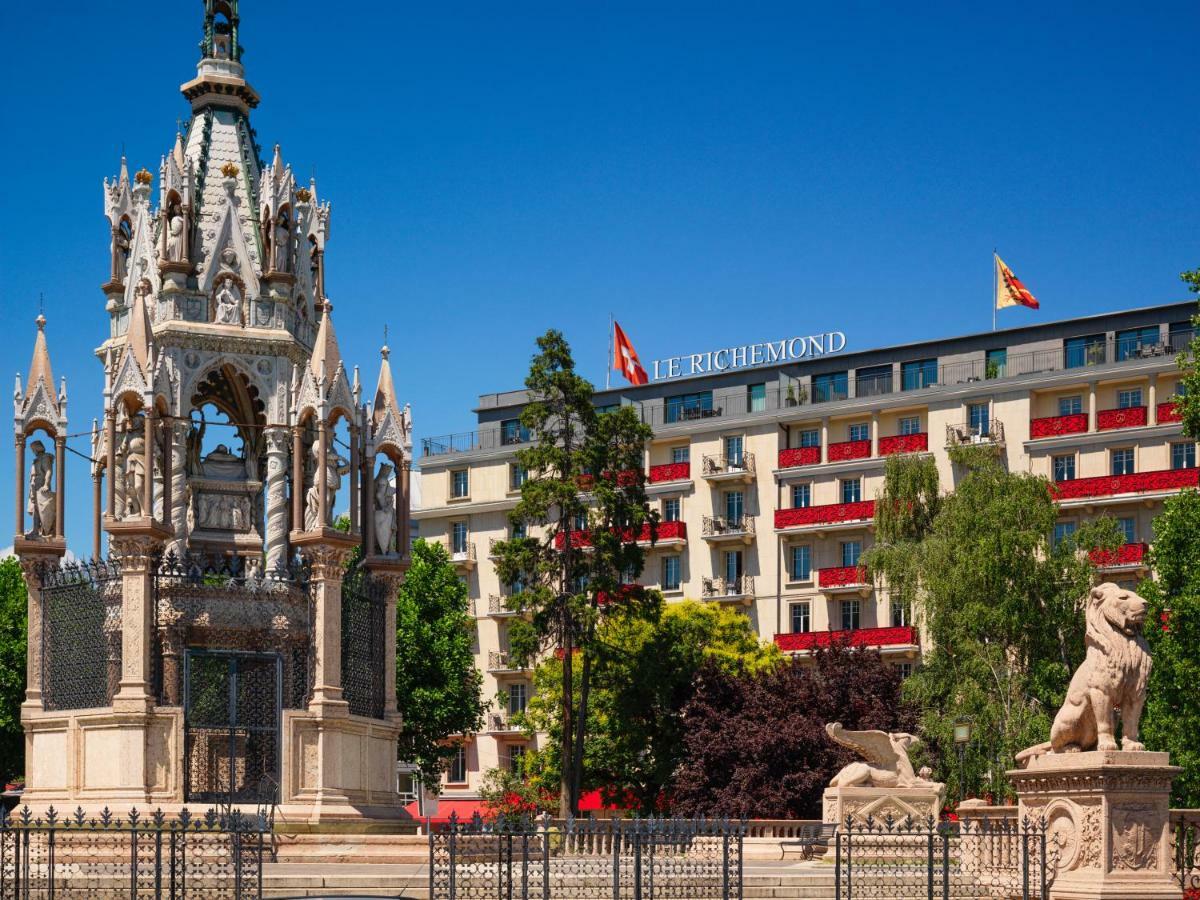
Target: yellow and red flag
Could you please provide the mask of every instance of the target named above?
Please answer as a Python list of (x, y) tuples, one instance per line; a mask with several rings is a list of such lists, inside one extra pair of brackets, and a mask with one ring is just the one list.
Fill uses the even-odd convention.
[(998, 255), (994, 254), (996, 274), (995, 279), (996, 294), (995, 299), (995, 308), (1000, 309), (1017, 306), (1023, 306), (1033, 309), (1040, 309), (1038, 301), (1026, 287), (1014, 274), (1010, 268), (1002, 261)]
[(649, 382), (647, 374), (640, 362), (634, 347), (619, 325), (613, 320), (613, 369), (619, 372), (633, 385), (643, 385)]

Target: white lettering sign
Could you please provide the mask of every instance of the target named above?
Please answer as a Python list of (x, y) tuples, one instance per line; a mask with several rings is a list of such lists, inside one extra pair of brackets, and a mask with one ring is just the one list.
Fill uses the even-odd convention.
[(654, 381), (665, 380), (775, 364), (838, 353), (846, 347), (847, 339), (843, 332), (828, 332), (820, 334), (732, 347), (657, 360), (653, 364)]

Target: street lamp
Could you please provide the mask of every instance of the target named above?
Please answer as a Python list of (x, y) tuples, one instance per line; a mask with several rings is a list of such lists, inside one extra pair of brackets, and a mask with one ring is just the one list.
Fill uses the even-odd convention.
[(953, 729), (953, 737), (957, 752), (959, 769), (958, 788), (958, 801), (960, 806), (964, 798), (964, 761), (966, 745), (970, 742), (972, 734), (972, 723), (970, 717), (964, 717), (956, 720)]

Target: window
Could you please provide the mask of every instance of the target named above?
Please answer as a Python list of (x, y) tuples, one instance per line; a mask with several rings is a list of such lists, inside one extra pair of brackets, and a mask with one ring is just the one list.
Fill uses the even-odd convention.
[(1055, 524), (1052, 541), (1052, 545), (1057, 548), (1066, 541), (1073, 541), (1077, 526), (1075, 522), (1060, 522)]
[(854, 540), (852, 541), (846, 541), (841, 543), (841, 563), (842, 567), (855, 567), (858, 565), (862, 550), (862, 541)]
[(1142, 406), (1142, 390), (1139, 388), (1118, 391), (1117, 407), (1120, 409), (1128, 409)]
[(892, 627), (902, 627), (911, 625), (911, 611), (908, 603), (902, 599), (892, 599), (891, 604), (891, 623)]
[(527, 695), (528, 689), (526, 684), (518, 682), (510, 685), (508, 693), (508, 713), (512, 715), (524, 713), (527, 706)]
[(681, 586), (681, 557), (677, 555), (665, 556), (662, 560), (662, 590), (671, 591), (679, 590)]
[(525, 767), (525, 756), (527, 752), (527, 748), (523, 745), (512, 745), (509, 749), (509, 755), (508, 760), (510, 773), (517, 776), (523, 775)]
[(841, 601), (841, 626), (842, 630), (856, 630), (860, 628), (861, 622), (861, 602), (855, 598)]
[(819, 429), (807, 429), (801, 431), (799, 437), (799, 447), (820, 447), (821, 441), (820, 433)]
[(1196, 467), (1195, 443), (1190, 442), (1184, 443), (1173, 443), (1171, 446), (1171, 463), (1172, 469), (1188, 469)]
[(806, 508), (812, 505), (812, 497), (811, 484), (805, 483), (803, 484), (796, 484), (792, 486), (792, 508)]
[(740, 491), (731, 491), (726, 493), (724, 497), (726, 518), (728, 523), (731, 527), (737, 526), (741, 524), (744, 514), (744, 494)]
[(613, 403), (595, 406), (595, 411), (598, 416), (608, 414), (616, 411), (620, 409), (621, 404), (619, 403)]
[(747, 407), (749, 412), (761, 412), (765, 411), (767, 407), (766, 400), (766, 384), (753, 384), (748, 386), (747, 391)]
[(1193, 327), (1191, 321), (1171, 322), (1168, 327), (1168, 340), (1170, 345), (1170, 349), (1174, 352), (1178, 352), (1187, 348), (1193, 337)]
[(986, 379), (1002, 378), (1006, 376), (1007, 358), (1007, 350), (1002, 348), (985, 351), (985, 375)]
[(451, 529), (451, 549), (453, 554), (466, 554), (468, 547), (468, 529), (467, 522), (452, 522)]
[(663, 521), (670, 522), (676, 522), (681, 520), (681, 498), (665, 498), (662, 503), (663, 517)]
[(741, 467), (744, 462), (744, 444), (742, 436), (729, 436), (724, 439), (724, 454), (727, 465), (733, 467)]
[(669, 423), (710, 417), (714, 414), (711, 391), (706, 391), (675, 396), (666, 398), (666, 422)]
[(915, 435), (921, 433), (921, 421), (919, 416), (912, 416), (910, 417), (901, 417), (899, 420), (899, 431), (900, 435)]
[(875, 366), (863, 367), (856, 370), (856, 397), (862, 397), (889, 394), (892, 390), (892, 368), (890, 364)]
[(513, 463), (510, 467), (510, 472), (509, 487), (511, 491), (518, 491), (524, 485), (528, 478), (526, 470), (521, 466)]
[(524, 539), (527, 535), (527, 525), (523, 522), (519, 522), (511, 525), (511, 539)]
[(528, 442), (530, 439), (530, 434), (528, 429), (522, 425), (519, 419), (509, 419), (501, 422), (501, 441), (503, 445), (509, 445)]
[(727, 583), (731, 583), (740, 579), (743, 573), (743, 553), (739, 550), (724, 552), (724, 573)]
[(447, 782), (453, 784), (462, 784), (467, 782), (467, 773), (466, 750), (464, 746), (461, 745), (456, 748), (455, 754), (450, 758), (447, 770)]
[(587, 530), (588, 526), (587, 511), (577, 511), (572, 518), (572, 531), (582, 531)]
[(1116, 520), (1117, 525), (1122, 534), (1125, 543), (1136, 543), (1136, 520), (1132, 517), (1121, 517)]
[(1123, 448), (1111, 450), (1111, 474), (1115, 476), (1133, 474), (1134, 470), (1134, 452), (1133, 448)]
[(854, 479), (845, 479), (841, 481), (841, 503), (856, 503), (862, 500), (861, 479)]
[(928, 387), (937, 384), (938, 368), (936, 357), (902, 363), (901, 368), (902, 390), (914, 390)]
[(868, 423), (857, 423), (849, 425), (848, 432), (848, 440), (854, 442), (870, 441), (870, 427)]
[(811, 629), (811, 611), (809, 602), (793, 603), (790, 608), (791, 618), (791, 633), (808, 633)]
[(1092, 335), (1072, 338), (1064, 340), (1064, 368), (1072, 368), (1101, 364), (1105, 361), (1105, 334)]
[(1055, 482), (1061, 482), (1075, 479), (1075, 458), (1074, 454), (1068, 454), (1053, 457), (1053, 478)]
[(912, 675), (913, 669), (913, 664), (909, 662), (897, 663), (897, 668), (902, 679), (906, 679)]
[(1161, 341), (1159, 325), (1118, 331), (1116, 335), (1116, 359), (1120, 361), (1139, 356), (1158, 347)]
[(846, 371), (815, 375), (812, 380), (813, 394), (813, 403), (826, 402), (846, 399), (848, 395), (848, 375)]
[(524, 592), (524, 584), (521, 579), (517, 579), (509, 584), (508, 587), (509, 596), (518, 596)]
[(811, 545), (793, 545), (790, 549), (790, 574), (793, 581), (806, 581), (811, 579)]
[(1082, 413), (1082, 399), (1081, 395), (1072, 395), (1058, 398), (1058, 416), (1078, 415)]
[(451, 497), (456, 499), (467, 498), (469, 495), (469, 475), (468, 470), (464, 469), (451, 471)]
[(689, 463), (690, 459), (690, 446), (686, 445), (685, 446), (673, 447), (671, 451), (673, 464)]
[(988, 403), (981, 402), (968, 404), (968, 422), (972, 435), (986, 438), (990, 433), (990, 408)]

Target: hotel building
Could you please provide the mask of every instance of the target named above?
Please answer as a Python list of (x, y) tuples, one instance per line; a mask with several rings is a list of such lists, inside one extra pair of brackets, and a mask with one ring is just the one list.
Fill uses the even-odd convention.
[[(927, 453), (936, 461), (943, 490), (952, 490), (958, 476), (948, 450), (963, 443), (990, 447), (1011, 470), (1042, 475), (1055, 482), (1060, 514), (1054, 537), (1061, 540), (1089, 516), (1111, 515), (1124, 531), (1125, 546), (1101, 562), (1112, 580), (1134, 582), (1145, 574), (1143, 562), (1164, 497), (1197, 484), (1196, 444), (1184, 439), (1174, 402), (1181, 379), (1175, 356), (1192, 338), (1193, 302), (1186, 302), (870, 350), (838, 349), (840, 334), (798, 343), (782, 354), (774, 344), (657, 364), (659, 374), (745, 361), (745, 367), (596, 392), (597, 408), (633, 404), (654, 431), (644, 453), (650, 501), (663, 517), (658, 540), (648, 553), (642, 583), (660, 588), (669, 601), (691, 598), (738, 605), (761, 635), (792, 655), (805, 656), (840, 630), (907, 670), (919, 660), (922, 647), (909, 610), (864, 579), (858, 560), (873, 541), (874, 498), (882, 486), (885, 459), (896, 453)], [(528, 438), (517, 421), (528, 394), (513, 391), (480, 396), (476, 432), (424, 440), (421, 464), (421, 534), (445, 542), (470, 588), (485, 697), (500, 699), (449, 772), (446, 796), (475, 791), (488, 768), (515, 765), (527, 740), (508, 723), (529, 699), (532, 672), (513, 665), (506, 651), (508, 612), (490, 556), (490, 545), (511, 535), (507, 515), (516, 504), (524, 475), (514, 456)]]

